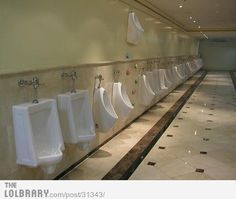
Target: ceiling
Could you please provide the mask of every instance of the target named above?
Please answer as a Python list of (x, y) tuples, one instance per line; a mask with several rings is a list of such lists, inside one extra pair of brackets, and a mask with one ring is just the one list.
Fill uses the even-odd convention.
[[(197, 37), (202, 38), (207, 38), (203, 36), (204, 34), (210, 39), (236, 39), (236, 0), (145, 0), (151, 8), (156, 10), (160, 15), (165, 16), (168, 20), (182, 28), (186, 31)], [(182, 8), (178, 7), (182, 4)]]

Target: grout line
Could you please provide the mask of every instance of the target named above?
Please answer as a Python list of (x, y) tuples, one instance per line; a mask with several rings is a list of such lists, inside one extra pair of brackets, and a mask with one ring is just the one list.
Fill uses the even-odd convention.
[(179, 99), (163, 116), (141, 139), (122, 159), (101, 179), (106, 180), (127, 180), (143, 160), (145, 156), (146, 156), (156, 143), (174, 119), (176, 115), (186, 103), (187, 101), (201, 82), (205, 77), (207, 73), (205, 70), (202, 74), (191, 86)]

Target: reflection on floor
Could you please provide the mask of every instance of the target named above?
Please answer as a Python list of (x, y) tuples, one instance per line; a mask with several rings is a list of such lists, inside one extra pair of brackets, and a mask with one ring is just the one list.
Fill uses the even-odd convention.
[(148, 180), (171, 179), (191, 179), (195, 180), (214, 179), (232, 179), (236, 180), (236, 119), (236, 95), (229, 73), (213, 73), (209, 73), (179, 113), (160, 139), (130, 178), (132, 180), (144, 179)]
[[(236, 134), (234, 130), (236, 127), (236, 94), (230, 77), (228, 73), (209, 73), (204, 80), (193, 94), (157, 143), (129, 179), (134, 180), (142, 179), (144, 180), (175, 179), (236, 179)], [(102, 147), (93, 155), (87, 159), (63, 178), (64, 180), (95, 179), (102, 179), (114, 166), (151, 128), (184, 93), (196, 79), (193, 78), (177, 89), (173, 92), (157, 105)]]

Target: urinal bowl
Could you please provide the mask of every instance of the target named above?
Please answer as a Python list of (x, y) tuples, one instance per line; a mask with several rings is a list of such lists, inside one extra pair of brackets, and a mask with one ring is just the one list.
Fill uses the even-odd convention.
[(156, 85), (156, 88), (159, 94), (161, 91), (161, 85), (159, 71), (158, 69), (154, 69), (153, 72), (154, 81)]
[(169, 69), (165, 69), (165, 75), (166, 85), (169, 85), (167, 87), (169, 88), (175, 86), (176, 82), (175, 83), (175, 79), (173, 75), (172, 70), (171, 68), (167, 68)]
[(174, 69), (176, 76), (180, 79), (178, 80), (183, 81), (185, 78), (186, 77), (182, 75), (180, 70), (179, 69), (180, 66), (175, 66)]
[(119, 82), (113, 84), (113, 91), (112, 100), (114, 107), (115, 110), (120, 120), (121, 119), (126, 119), (129, 115), (130, 113), (133, 109), (134, 108), (130, 101), (130, 100), (127, 94), (124, 86)]
[(46, 99), (44, 100), (39, 100), (39, 103), (35, 104), (29, 103), (18, 105), (13, 106), (13, 120), (16, 146), (17, 164), (33, 167), (42, 166), (47, 173), (52, 173), (55, 169), (56, 164), (62, 159), (62, 150), (64, 150), (64, 145), (62, 137), (60, 125), (57, 110), (56, 100), (52, 99)]
[(155, 94), (152, 90), (146, 78), (146, 75), (139, 75), (138, 81), (139, 83), (138, 91), (138, 95), (139, 103), (145, 106), (146, 106), (150, 105), (155, 96)]
[(168, 88), (167, 82), (166, 79), (166, 74), (164, 69), (159, 69), (159, 73), (160, 85), (162, 90), (167, 90)]
[(92, 112), (89, 103), (89, 94), (87, 90), (76, 90), (76, 93), (72, 93), (70, 92), (63, 94), (58, 95), (58, 105), (59, 113), (61, 124), (62, 132), (64, 139), (65, 143), (74, 143), (72, 144), (88, 142), (92, 140), (95, 136), (95, 128), (93, 120)]
[(95, 126), (96, 124), (96, 129), (100, 132), (106, 132), (110, 130), (118, 119), (118, 117), (112, 105), (107, 93), (103, 87), (99, 87), (101, 88), (96, 88), (94, 92), (94, 107), (93, 107)]
[(145, 74), (150, 86), (152, 90), (156, 95), (159, 94), (158, 85), (155, 80), (156, 80), (154, 76), (155, 76), (154, 72), (150, 71), (146, 71), (146, 73)]

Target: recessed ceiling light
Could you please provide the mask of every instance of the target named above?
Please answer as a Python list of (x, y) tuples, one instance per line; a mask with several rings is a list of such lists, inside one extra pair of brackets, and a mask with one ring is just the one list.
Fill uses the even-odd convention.
[(191, 19), (192, 19), (192, 16), (188, 17)]
[(201, 26), (198, 26), (198, 28), (201, 28)]
[(157, 24), (161, 24), (161, 22), (160, 21), (156, 21), (153, 23)]
[(180, 5), (179, 4), (179, 8), (182, 8), (184, 6)]
[(169, 26), (165, 26), (164, 29), (171, 29), (173, 28)]
[(193, 22), (196, 23), (195, 19)]

